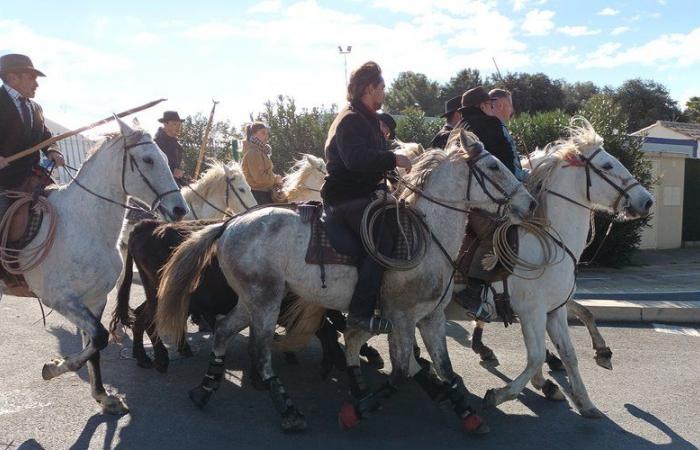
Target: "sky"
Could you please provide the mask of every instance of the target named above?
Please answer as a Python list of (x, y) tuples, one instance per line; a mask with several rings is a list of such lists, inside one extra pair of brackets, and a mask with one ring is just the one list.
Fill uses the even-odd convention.
[[(345, 93), (344, 57), (349, 70), (370, 59), (381, 64), (387, 84), (403, 71), (421, 72), (442, 83), (464, 68), (477, 68), (485, 75), (494, 73), (493, 57), (503, 72), (539, 72), (571, 82), (586, 81), (616, 87), (627, 79), (641, 77), (663, 83), (682, 107), (689, 97), (700, 94), (700, 0), (378, 0), (152, 1), (18, 1), (0, 0), (0, 53), (26, 53), (44, 74), (36, 98), (49, 118), (71, 129), (157, 98), (168, 98), (167, 102), (137, 116), (142, 126), (151, 131), (157, 127), (156, 119), (164, 109), (175, 109), (183, 116), (199, 112), (208, 114), (213, 99), (219, 101), (215, 119), (228, 119), (238, 127), (263, 108), (263, 102), (280, 94), (292, 96), (300, 107), (343, 104)], [(342, 56), (337, 46), (353, 46), (350, 54)]]

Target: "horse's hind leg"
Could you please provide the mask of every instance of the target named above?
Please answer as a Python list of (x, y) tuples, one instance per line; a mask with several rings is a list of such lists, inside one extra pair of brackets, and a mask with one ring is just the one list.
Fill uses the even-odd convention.
[(481, 321), (477, 321), (474, 330), (472, 337), (472, 341), (471, 348), (474, 352), (480, 355), (482, 361), (490, 362), (497, 366), (499, 362), (494, 352), (490, 348), (483, 344), (482, 338), (483, 332), (485, 326), (485, 322)]
[(573, 300), (569, 300), (566, 305), (569, 310), (584, 323), (588, 330), (592, 340), (593, 347), (596, 353), (595, 358), (596, 363), (601, 367), (611, 370), (613, 368), (611, 360), (612, 355), (612, 351), (607, 345), (604, 339), (599, 331), (595, 322), (595, 318), (589, 309)]
[(582, 416), (590, 418), (598, 418), (603, 417), (602, 413), (593, 405), (588, 395), (578, 368), (577, 358), (569, 334), (566, 312), (566, 308), (559, 308), (547, 315), (547, 330), (550, 338), (557, 348), (561, 358), (567, 371), (572, 390), (572, 400)]
[(543, 392), (543, 393), (548, 400), (559, 401), (565, 400), (565, 397), (559, 388), (555, 383), (550, 380), (545, 378), (542, 371), (542, 368), (540, 367), (532, 378), (531, 381), (532, 385), (537, 389)]
[[(153, 302), (147, 300), (142, 315), (142, 320), (146, 327), (146, 331), (152, 344), (154, 353), (154, 366), (159, 373), (166, 373), (169, 365), (169, 355), (167, 349), (158, 335), (155, 322), (156, 304)], [(182, 336), (182, 341), (186, 341), (186, 336)]]
[(144, 368), (153, 368), (153, 363), (150, 357), (146, 353), (143, 342), (143, 336), (145, 332), (144, 315), (144, 310), (147, 300), (134, 310), (135, 320), (132, 329), (133, 337), (132, 354), (138, 366)]
[(526, 310), (522, 312), (518, 311), (520, 317), (521, 327), (527, 351), (527, 364), (525, 370), (509, 384), (502, 388), (488, 390), (484, 398), (484, 406), (488, 407), (492, 406), (496, 406), (505, 401), (514, 399), (522, 392), (528, 381), (532, 379), (538, 370), (540, 370), (545, 360), (545, 341), (546, 313), (540, 306), (535, 309)]
[(433, 400), (439, 402), (448, 401), (454, 411), (460, 419), (466, 431), (473, 434), (483, 434), (489, 432), (489, 428), (482, 418), (476, 414), (468, 403), (467, 397), (468, 391), (461, 378), (454, 372), (447, 349), (444, 311), (440, 310), (433, 313), (420, 321), (418, 325), (423, 341), (434, 364), (435, 371), (441, 380), (434, 376), (430, 370), (430, 366), (422, 367), (416, 372), (412, 373), (413, 378)]

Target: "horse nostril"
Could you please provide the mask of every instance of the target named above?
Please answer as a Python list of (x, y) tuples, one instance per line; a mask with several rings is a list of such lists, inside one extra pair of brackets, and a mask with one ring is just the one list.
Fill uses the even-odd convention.
[(645, 211), (649, 211), (652, 207), (653, 205), (653, 201), (652, 199), (648, 199), (644, 206), (645, 207)]
[(531, 200), (529, 207), (529, 211), (532, 212), (534, 212), (537, 206), (537, 202), (535, 200)]
[(179, 206), (177, 206), (173, 208), (173, 214), (175, 218), (179, 219), (185, 216), (186, 212), (187, 211), (183, 208)]

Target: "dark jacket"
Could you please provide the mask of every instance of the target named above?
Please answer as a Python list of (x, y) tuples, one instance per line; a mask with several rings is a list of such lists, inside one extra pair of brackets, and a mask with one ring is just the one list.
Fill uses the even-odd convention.
[(385, 172), (396, 167), (395, 154), (387, 150), (384, 138), (381, 132), (377, 116), (366, 108), (361, 102), (357, 101), (344, 108), (336, 118), (330, 128), (325, 151), (328, 175), (322, 188), (321, 195), (325, 203), (334, 205), (355, 199), (367, 197), (378, 188)]
[[(31, 130), (26, 131), (19, 112), (8, 92), (0, 86), (0, 156), (9, 157), (33, 146), (51, 137), (51, 133), (45, 125), (42, 108), (30, 99), (33, 112), (33, 125)], [(30, 176), (33, 167), (38, 166), (40, 159), (38, 152), (34, 153), (12, 162), (5, 168), (0, 170), (0, 188), (11, 189), (21, 184)]]
[(177, 168), (181, 168), (181, 164), (183, 155), (183, 148), (176, 139), (167, 135), (162, 127), (160, 127), (157, 132), (154, 140), (158, 146), (166, 155), (171, 172)]
[(443, 149), (446, 147), (448, 139), (452, 130), (455, 129), (451, 125), (445, 124), (442, 128), (436, 135), (433, 139), (430, 144), (430, 148), (438, 148)]
[(522, 173), (519, 156), (517, 149), (510, 135), (502, 122), (496, 117), (490, 116), (486, 114), (477, 107), (468, 107), (461, 111), (463, 119), (456, 128), (463, 128), (474, 133), (484, 145), (485, 149), (496, 157), (512, 172), (518, 176)]

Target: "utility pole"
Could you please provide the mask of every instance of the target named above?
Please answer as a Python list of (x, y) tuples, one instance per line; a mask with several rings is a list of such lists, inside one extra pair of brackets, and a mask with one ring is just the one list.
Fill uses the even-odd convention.
[(343, 50), (343, 47), (339, 45), (338, 48), (339, 54), (343, 55), (344, 59), (345, 82), (345, 84), (346, 88), (348, 84), (347, 65), (347, 55), (351, 53), (352, 47), (351, 45), (346, 46), (346, 50)]

